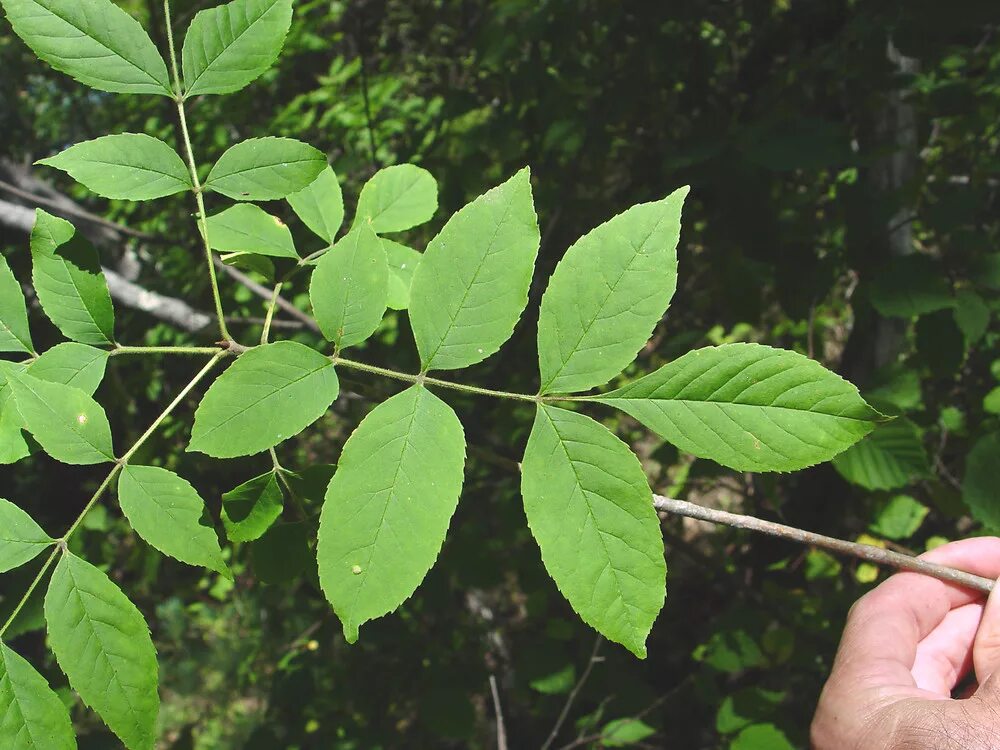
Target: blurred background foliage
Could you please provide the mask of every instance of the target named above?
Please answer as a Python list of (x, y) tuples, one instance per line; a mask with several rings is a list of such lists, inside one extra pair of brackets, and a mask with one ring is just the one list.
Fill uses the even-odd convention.
[[(797, 349), (847, 376), (882, 410), (901, 416), (834, 461), (796, 475), (741, 475), (679, 453), (622, 416), (607, 423), (637, 449), (657, 492), (916, 553), (950, 539), (1000, 528), (995, 478), (1000, 459), (1000, 243), (1000, 25), (995, 0), (628, 0), (299, 0), (286, 50), (274, 70), (240, 94), (196, 100), (190, 110), (196, 152), (206, 166), (235, 140), (261, 135), (294, 135), (328, 152), (351, 206), (365, 180), (380, 166), (410, 161), (429, 168), (441, 185), (441, 209), (433, 223), (403, 238), (419, 250), (455, 209), (527, 163), (544, 236), (532, 296), (536, 303), (555, 264), (576, 237), (627, 207), (691, 184), (680, 248), (680, 286), (668, 314), (626, 378), (641, 375), (694, 346), (746, 340)], [(438, 565), (401, 611), (367, 626), (359, 644), (348, 648), (318, 586), (311, 552), (322, 489), (344, 439), (375, 400), (397, 390), (395, 383), (343, 374), (349, 392), (316, 428), (278, 450), (282, 463), (303, 475), (280, 523), (258, 542), (229, 547), (236, 582), (165, 559), (130, 535), (113, 500), (93, 510), (75, 541), (123, 586), (149, 618), (161, 660), (163, 749), (489, 748), (497, 745), (489, 677), (495, 675), (510, 748), (541, 747), (574, 694), (553, 747), (624, 747), (778, 750), (805, 746), (808, 724), (849, 604), (888, 572), (746, 533), (675, 518), (663, 519), (669, 594), (642, 663), (615, 645), (596, 643), (546, 577), (519, 503), (517, 465), (530, 423), (530, 409), (449, 394), (469, 433), (467, 487)], [(174, 114), (167, 99), (96, 94), (37, 62), (4, 21), (0, 30), (0, 201), (27, 206), (63, 198), (143, 234), (139, 237), (70, 216), (99, 242), (105, 263), (145, 287), (211, 309), (190, 206), (183, 196), (148, 205), (102, 201), (55, 173), (29, 164), (72, 143), (107, 133), (140, 130), (173, 140)], [(118, 446), (136, 437), (197, 366), (189, 360), (115, 357), (97, 398), (109, 407)], [(97, 475), (38, 455), (0, 473), (1, 491), (53, 531), (66, 526), (91, 492)], [(222, 493), (269, 468), (254, 458), (219, 463), (186, 453), (190, 407), (147, 444), (142, 459), (175, 468), (197, 486), (217, 520)], [(467, 378), (512, 390), (536, 390), (533, 307), (511, 341)], [(418, 367), (405, 315), (391, 314), (358, 358), (403, 369)], [(118, 332), (123, 343), (164, 344), (211, 340), (118, 305)], [(225, 304), (247, 341), (258, 335), (264, 300), (224, 275)], [(45, 664), (38, 601), (18, 621), (16, 647), (36, 664)], [(19, 279), (31, 275), (24, 232), (0, 219), (0, 240)], [(119, 747), (64, 686), (86, 749)], [(9, 610), (35, 572), (31, 568), (0, 577), (0, 610)], [(154, 0), (124, 3), (164, 45), (162, 10)], [(275, 334), (316, 344), (318, 338), (285, 310)], [(288, 219), (303, 254), (315, 247), (283, 203), (266, 207)], [(177, 29), (210, 2), (176, 2)], [(56, 343), (56, 330), (35, 314), (36, 344)], [(305, 310), (302, 282), (286, 295)], [(51, 662), (45, 676), (66, 685)]]

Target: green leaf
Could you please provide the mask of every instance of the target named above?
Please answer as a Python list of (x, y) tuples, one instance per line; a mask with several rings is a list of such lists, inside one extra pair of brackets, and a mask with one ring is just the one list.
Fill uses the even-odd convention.
[(951, 307), (954, 303), (946, 274), (934, 261), (924, 255), (910, 255), (893, 259), (891, 263), (877, 275), (871, 286), (870, 295), (872, 303), (876, 310), (884, 316), (909, 318)]
[(29, 375), (8, 378), (16, 406), (26, 428), (50, 456), (64, 463), (82, 465), (115, 461), (109, 422), (102, 407), (83, 391), (66, 385), (44, 381)]
[(94, 394), (104, 377), (109, 352), (86, 345), (73, 342), (66, 342), (57, 345), (41, 354), (27, 369), (28, 374), (42, 380), (71, 386), (79, 389), (90, 395)]
[(983, 399), (983, 407), (984, 411), (990, 414), (1000, 414), (1000, 385), (990, 390)]
[(193, 566), (201, 566), (232, 577), (223, 559), (217, 536), (214, 530), (199, 523), (205, 511), (205, 503), (191, 484), (171, 471), (159, 467), (127, 465), (121, 472), (118, 487), (119, 502), (123, 512), (138, 535), (160, 552)]
[(414, 386), (382, 403), (366, 416), (345, 444), (336, 474), (329, 486), (321, 518), (317, 553), (321, 587), (342, 622), (347, 642), (356, 642), (361, 624), (393, 611), (410, 597), (429, 571), (438, 556), (462, 489), (465, 445), (463, 427), (449, 406), (421, 386)]
[(521, 487), (528, 524), (540, 548), (544, 565), (560, 590), (584, 622), (643, 659), (646, 655), (645, 641), (664, 602), (666, 569), (663, 553), (663, 541), (650, 490), (639, 461), (629, 448), (602, 425), (579, 413), (542, 404), (538, 410), (524, 456)]
[(871, 435), (836, 457), (833, 461), (834, 468), (848, 481), (871, 490), (887, 490), (901, 487), (912, 481), (930, 475), (929, 461), (916, 426), (907, 419), (898, 418), (878, 427)]
[(17, 506), (4, 499), (0, 499), (0, 573), (9, 571), (26, 563), (33, 559), (55, 541), (47, 535), (29, 515)]
[(969, 506), (972, 516), (990, 529), (1000, 529), (1000, 495), (997, 491), (996, 482), (996, 471), (1000, 461), (1000, 434), (992, 433), (984, 436), (977, 441), (967, 456), (965, 472), (962, 484), (962, 500)]
[(757, 724), (744, 728), (729, 746), (730, 750), (795, 750), (794, 746), (790, 743), (785, 734), (772, 724)]
[(33, 353), (34, 349), (30, 337), (25, 299), (19, 283), (13, 275), (5, 258), (0, 255), (0, 352)]
[(452, 216), (438, 235), (430, 242), (414, 275), (411, 289), (410, 320), (424, 369), (457, 369), (479, 362), (496, 352), (509, 337), (525, 305), (540, 239), (532, 198), (528, 169), (523, 169), (503, 184), (486, 192)]
[(331, 360), (305, 345), (289, 341), (281, 341), (254, 348), (243, 354), (207, 391), (196, 412), (189, 451), (198, 451), (217, 458), (229, 458), (262, 452), (296, 435), (322, 416), (339, 393), (339, 383)]
[(43, 677), (23, 658), (0, 642), (0, 735), (4, 740), (5, 750), (76, 750), (77, 746), (68, 710)]
[(213, 248), (222, 252), (242, 252), (274, 257), (298, 258), (290, 230), (280, 219), (265, 212), (258, 206), (246, 203), (240, 203), (208, 218), (206, 222), (209, 241)]
[(310, 230), (327, 242), (332, 243), (343, 222), (344, 214), (344, 205), (341, 187), (337, 178), (331, 167), (326, 166), (317, 178), (301, 191), (290, 194), (286, 199), (296, 214)]
[(145, 93), (173, 96), (165, 63), (151, 40), (138, 22), (110, 0), (0, 0), (14, 31), (40, 58), (56, 69), (95, 89), (117, 93)]
[(412, 279), (422, 257), (419, 252), (396, 242), (382, 238), (382, 246), (386, 253), (389, 269), (387, 307), (396, 310), (403, 310), (408, 308), (411, 294)]
[(622, 371), (634, 358), (664, 314), (676, 289), (677, 266), (676, 248), (679, 241), (681, 210), (689, 188), (682, 187), (661, 201), (634, 206), (588, 233), (570, 247), (556, 268), (543, 295), (538, 324), (538, 345), (542, 393), (582, 391), (604, 383)]
[(970, 289), (964, 289), (959, 291), (956, 297), (954, 313), (955, 322), (964, 335), (967, 349), (978, 342), (985, 334), (988, 328), (991, 316), (989, 307), (980, 295)]
[(276, 474), (272, 471), (245, 482), (222, 496), (222, 519), (228, 538), (234, 542), (249, 542), (260, 538), (281, 515), (284, 504), (284, 496)]
[(22, 432), (22, 421), (14, 403), (12, 399), (8, 399), (5, 403), (0, 404), (0, 465), (12, 464), (30, 455), (31, 451)]
[(359, 199), (353, 226), (358, 227), (365, 219), (376, 233), (387, 233), (402, 231), (426, 222), (432, 217), (437, 208), (437, 184), (433, 176), (426, 170), (411, 164), (401, 164), (380, 169), (363, 187)]
[(111, 299), (96, 250), (80, 236), (69, 222), (37, 209), (36, 220), (31, 236), (31, 249), (33, 264), (33, 285), (44, 312), (66, 337), (87, 344), (111, 344), (114, 339), (114, 312)]
[(353, 229), (320, 258), (312, 275), (310, 286), (310, 298), (316, 319), (325, 337), (340, 349), (366, 340), (377, 328), (385, 312), (388, 293), (388, 265), (381, 241), (367, 225)]
[(274, 282), (276, 272), (274, 263), (271, 259), (264, 256), (247, 253), (233, 253), (220, 256), (220, 260), (227, 265), (249, 272), (255, 273), (262, 277), (266, 282)]
[(168, 196), (192, 189), (191, 176), (180, 156), (165, 142), (145, 134), (123, 133), (101, 137), (74, 145), (54, 156), (35, 162), (63, 170), (93, 192), (107, 198), (141, 201)]
[(227, 4), (201, 11), (195, 15), (185, 36), (182, 52), (183, 76), (186, 96), (230, 93), (243, 88), (269, 69), (278, 57), (290, 25), (292, 14), (292, 0), (236, 0)]
[(909, 538), (918, 530), (929, 512), (929, 508), (908, 495), (895, 495), (882, 504), (869, 528), (872, 532), (889, 539), (902, 540)]
[(327, 166), (325, 154), (310, 146), (294, 139), (275, 137), (262, 137), (243, 141), (231, 147), (223, 154), (212, 168), (204, 185), (205, 190), (213, 190), (236, 200), (270, 200), (284, 198), (307, 187)]
[(251, 545), (251, 562), (255, 576), (260, 582), (287, 586), (290, 581), (311, 569), (315, 573), (316, 565), (315, 557), (310, 545), (310, 540), (314, 533), (313, 528), (305, 522), (278, 523), (269, 528), (265, 534)]
[(632, 718), (624, 718), (611, 721), (605, 725), (601, 733), (601, 746), (606, 747), (629, 747), (646, 739), (655, 734), (655, 730), (641, 720)]
[(67, 551), (57, 565), (45, 596), (44, 607), (50, 645), (60, 666), (79, 695), (95, 711), (130, 750), (153, 750), (159, 703), (157, 691), (158, 671), (156, 656), (148, 628), (141, 614), (118, 587), (100, 570)]
[(625, 411), (680, 449), (740, 471), (793, 471), (830, 459), (868, 434), (882, 417), (865, 403), (854, 386), (802, 354), (754, 344), (736, 343), (692, 351), (644, 377), (610, 393), (595, 398)]

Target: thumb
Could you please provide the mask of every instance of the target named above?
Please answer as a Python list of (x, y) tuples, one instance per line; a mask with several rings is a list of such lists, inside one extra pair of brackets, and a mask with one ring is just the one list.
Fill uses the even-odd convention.
[(975, 673), (980, 686), (987, 687), (987, 682), (992, 690), (1000, 694), (1000, 581), (998, 581), (988, 599), (984, 609), (973, 647), (973, 658)]

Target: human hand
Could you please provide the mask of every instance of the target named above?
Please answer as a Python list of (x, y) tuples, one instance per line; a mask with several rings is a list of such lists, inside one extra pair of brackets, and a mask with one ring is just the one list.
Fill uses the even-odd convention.
[[(898, 573), (860, 599), (850, 611), (831, 675), (825, 686), (810, 730), (814, 750), (1000, 750), (1000, 593), (995, 589), (987, 603), (982, 594), (917, 573)], [(921, 557), (992, 579), (1000, 578), (1000, 538), (986, 537), (949, 543)], [(952, 693), (974, 669), (976, 681), (968, 697), (954, 699)]]

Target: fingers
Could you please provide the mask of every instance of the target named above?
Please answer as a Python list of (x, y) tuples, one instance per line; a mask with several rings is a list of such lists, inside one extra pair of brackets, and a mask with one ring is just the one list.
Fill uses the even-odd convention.
[(982, 684), (998, 682), (990, 679), (999, 672), (1000, 664), (1000, 584), (997, 585), (986, 603), (976, 637), (973, 650), (974, 666), (977, 679)]
[(956, 686), (962, 681), (973, 667), (973, 645), (983, 612), (983, 605), (979, 602), (964, 605), (950, 611), (936, 628), (918, 644), (914, 661), (910, 671), (917, 688), (937, 694), (943, 698), (949, 698)]

